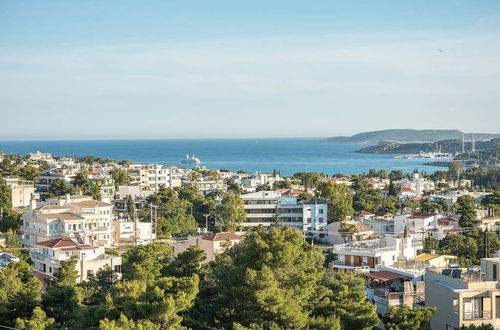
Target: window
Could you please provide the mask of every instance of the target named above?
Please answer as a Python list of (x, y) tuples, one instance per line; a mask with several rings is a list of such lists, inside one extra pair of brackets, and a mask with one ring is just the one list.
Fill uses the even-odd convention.
[(457, 298), (453, 298), (453, 312), (456, 314), (460, 313), (459, 312), (459, 300)]
[(468, 320), (483, 319), (485, 315), (483, 315), (483, 297), (475, 297), (471, 298), (464, 298), (463, 301), (463, 305), (464, 311), (463, 316), (464, 320)]
[(500, 296), (496, 296), (495, 298), (496, 308), (496, 318), (500, 318)]
[(323, 218), (319, 218), (319, 223), (323, 223)]
[(496, 264), (491, 265), (493, 266), (493, 270), (492, 277), (493, 275), (493, 280), (497, 280), (498, 278), (498, 273), (497, 275), (498, 269), (498, 265)]
[(319, 209), (319, 214), (323, 214), (324, 212), (324, 210), (323, 209)]
[(121, 265), (115, 265), (114, 267), (114, 271), (118, 273), (121, 273)]

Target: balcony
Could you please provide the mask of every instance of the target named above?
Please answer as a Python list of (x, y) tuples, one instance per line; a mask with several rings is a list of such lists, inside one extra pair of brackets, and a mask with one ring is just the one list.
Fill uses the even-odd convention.
[(473, 312), (464, 312), (463, 315), (463, 320), (466, 321), (478, 320), (491, 319), (491, 313), (488, 311), (475, 311)]

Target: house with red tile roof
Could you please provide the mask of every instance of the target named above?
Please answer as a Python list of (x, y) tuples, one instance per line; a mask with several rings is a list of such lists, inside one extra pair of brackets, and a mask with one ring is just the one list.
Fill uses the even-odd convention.
[(101, 269), (108, 266), (115, 271), (121, 276), (121, 257), (113, 255), (106, 254), (104, 246), (93, 246), (86, 244), (80, 244), (66, 236), (36, 243), (30, 251), (30, 256), (33, 263), (33, 268), (38, 272), (47, 276), (54, 277), (63, 262), (74, 258), (77, 260), (76, 269), (79, 275), (78, 282), (87, 280), (89, 276), (94, 275)]

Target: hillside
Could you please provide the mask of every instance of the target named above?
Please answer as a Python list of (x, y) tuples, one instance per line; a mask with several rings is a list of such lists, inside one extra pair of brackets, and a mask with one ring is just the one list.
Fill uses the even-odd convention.
[[(459, 130), (424, 130), (402, 129), (390, 129), (388, 130), (384, 130), (360, 133), (349, 137), (343, 136), (339, 136), (326, 139), (326, 141), (331, 142), (364, 143), (379, 143), (380, 141), (406, 143), (425, 143), (436, 142), (446, 140), (461, 140), (463, 133)], [(465, 133), (465, 140), (471, 140), (473, 134), (476, 140), (487, 140), (495, 138), (500, 138), (500, 134), (470, 133)]]
[[(462, 141), (458, 139), (454, 139), (450, 140), (446, 140), (430, 143), (410, 143), (384, 142), (379, 144), (366, 147), (356, 151), (362, 153), (383, 153), (406, 154), (413, 154), (423, 152), (431, 152), (439, 150), (448, 153), (460, 153), (462, 150)], [(488, 141), (476, 141), (476, 148), (477, 151), (493, 149), (500, 146), (500, 138), (496, 138)], [(470, 151), (472, 147), (471, 142), (465, 142), (465, 150)]]

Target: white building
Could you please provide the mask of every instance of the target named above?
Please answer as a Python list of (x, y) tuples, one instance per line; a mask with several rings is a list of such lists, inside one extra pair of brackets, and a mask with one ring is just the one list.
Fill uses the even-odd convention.
[(279, 175), (275, 175), (268, 173), (264, 173), (256, 172), (253, 176), (242, 177), (240, 180), (242, 187), (249, 190), (255, 190), (256, 186), (267, 184), (271, 186), (272, 187), (274, 186), (275, 182), (284, 180)]
[(151, 222), (138, 222), (123, 220), (113, 220), (114, 232), (114, 237), (113, 241), (115, 246), (124, 245), (138, 244), (140, 245), (144, 244), (149, 243), (156, 239), (156, 234), (153, 227)]
[(23, 234), (22, 239), (22, 244), (26, 246), (34, 246), (36, 243), (67, 236), (82, 244), (87, 244), (97, 246), (111, 246), (112, 242), (112, 205), (107, 203), (94, 200), (89, 196), (70, 196), (68, 193), (66, 196), (47, 200), (48, 204), (36, 208), (36, 201), (33, 199), (30, 206), (30, 211), (23, 214), (21, 230)]
[(118, 187), (118, 198), (121, 199), (125, 199), (129, 196), (132, 196), (133, 199), (144, 199), (149, 196), (155, 193), (151, 190), (146, 190), (138, 184), (130, 184), (128, 185), (122, 185)]
[(78, 167), (72, 167), (64, 166), (59, 168), (53, 168), (45, 171), (40, 174), (37, 178), (35, 186), (37, 190), (42, 193), (47, 192), (54, 181), (61, 179), (70, 184), (80, 170)]
[(282, 193), (274, 191), (261, 191), (240, 196), (244, 202), (244, 208), (247, 215), (247, 220), (243, 226), (256, 226), (260, 225), (269, 226), (275, 223), (297, 227), (305, 231), (326, 231), (327, 222), (327, 203), (323, 200), (315, 200), (299, 202), (295, 196), (283, 196)]
[(20, 259), (8, 253), (0, 252), (0, 270), (5, 267), (7, 267), (10, 263), (17, 262), (20, 260)]
[(15, 178), (5, 178), (4, 182), (11, 190), (11, 200), (13, 208), (21, 208), (29, 206), (31, 199), (35, 192), (35, 187), (33, 181), (22, 180)]
[(427, 179), (422, 177), (420, 173), (414, 173), (411, 179), (405, 178), (400, 181), (400, 187), (405, 188), (409, 188), (414, 192), (415, 196), (422, 196), (423, 193), (427, 191), (431, 191), (435, 189), (435, 185), (433, 181)]
[(36, 161), (52, 161), (53, 159), (52, 154), (50, 153), (45, 153), (38, 151), (37, 151), (33, 153), (29, 153), (29, 160)]
[(413, 258), (417, 255), (417, 250), (422, 248), (422, 244), (410, 237), (405, 238), (387, 236), (383, 239), (378, 239), (362, 241), (354, 241), (349, 243), (336, 245), (333, 247), (334, 253), (338, 255), (338, 260), (334, 260), (334, 268), (352, 270), (358, 269), (368, 271), (374, 271), (379, 270), (384, 267), (391, 267), (397, 262), (407, 260)]
[(94, 275), (101, 269), (107, 265), (121, 276), (121, 257), (113, 255), (106, 254), (103, 246), (98, 247), (84, 244), (79, 244), (68, 237), (62, 237), (55, 239), (36, 243), (30, 251), (30, 256), (33, 262), (33, 268), (47, 275), (53, 276), (61, 266), (61, 262), (76, 258), (78, 262), (76, 266), (79, 276), (78, 282), (87, 280), (89, 276)]
[(417, 213), (398, 215), (394, 218), (394, 235), (403, 234), (406, 227), (407, 232), (420, 235), (423, 237), (433, 237), (441, 240), (447, 233), (456, 231), (458, 228), (458, 220), (441, 214)]
[(114, 198), (115, 194), (115, 190), (114, 181), (111, 175), (107, 173), (103, 172), (86, 172), (85, 174), (88, 180), (92, 181), (95, 184), (99, 185), (100, 189), (100, 193), (101, 195), (100, 200), (107, 203), (111, 203)]
[(176, 187), (181, 186), (181, 179), (179, 175), (174, 167), (167, 167), (159, 164), (150, 165), (144, 166), (139, 169), (139, 176), (140, 184), (143, 188), (147, 188), (153, 192), (157, 192), (162, 186), (166, 188), (172, 188)]

